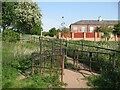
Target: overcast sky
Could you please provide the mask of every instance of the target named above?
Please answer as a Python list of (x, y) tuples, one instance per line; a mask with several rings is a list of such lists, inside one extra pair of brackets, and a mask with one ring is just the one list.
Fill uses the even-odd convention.
[(53, 27), (59, 28), (61, 25), (62, 20), (62, 16), (64, 16), (64, 21), (67, 28), (71, 23), (72, 23), (76, 22), (80, 20), (97, 20), (99, 16), (102, 16), (103, 20), (117, 20), (118, 18), (118, 2), (37, 2), (38, 5), (40, 9), (43, 16), (42, 17), (43, 27), (44, 31), (48, 31)]

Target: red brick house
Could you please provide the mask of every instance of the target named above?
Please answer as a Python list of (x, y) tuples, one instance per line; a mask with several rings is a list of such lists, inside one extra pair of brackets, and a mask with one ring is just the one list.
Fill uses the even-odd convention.
[[(95, 41), (93, 40), (98, 41), (104, 40), (102, 37), (101, 39), (102, 33), (98, 32), (99, 33), (93, 31), (98, 27), (99, 27), (103, 24), (106, 24), (110, 26), (108, 27), (115, 27), (113, 26), (119, 22), (116, 20), (102, 20), (101, 16), (100, 18), (99, 16), (98, 20), (81, 20), (77, 22), (71, 24), (70, 27), (70, 31), (66, 33), (65, 32), (63, 36), (60, 32), (58, 35), (59, 40), (61, 38), (67, 39), (66, 38), (69, 40), (88, 40)], [(120, 40), (120, 37), (114, 36), (111, 32), (111, 39), (110, 37), (109, 41), (116, 41)]]

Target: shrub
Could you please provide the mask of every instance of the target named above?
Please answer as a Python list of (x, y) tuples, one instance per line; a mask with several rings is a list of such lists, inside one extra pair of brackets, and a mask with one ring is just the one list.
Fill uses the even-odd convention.
[(108, 88), (119, 89), (120, 87), (120, 68), (118, 68), (113, 71), (109, 71), (105, 72), (100, 75), (89, 77), (88, 78), (88, 82), (89, 80), (88, 84), (93, 87), (96, 88), (94, 87), (101, 88)]
[(4, 30), (4, 32), (2, 33), (2, 37), (3, 41), (15, 42), (20, 40), (20, 36), (19, 33), (9, 29), (8, 29)]

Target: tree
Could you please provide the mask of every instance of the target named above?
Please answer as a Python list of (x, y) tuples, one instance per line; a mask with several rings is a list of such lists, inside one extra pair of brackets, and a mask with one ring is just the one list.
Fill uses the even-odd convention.
[(41, 16), (42, 16), (39, 9), (38, 5), (30, 0), (30, 2), (2, 2), (2, 25), (1, 25), (4, 31), (7, 27), (11, 27), (14, 28), (19, 32), (27, 33), (31, 33), (33, 29), (37, 27), (39, 28), (38, 31), (42, 30), (41, 27), (42, 23), (41, 25)]
[(115, 34), (120, 34), (120, 21), (118, 24), (114, 25), (114, 28)]
[(101, 32), (101, 28), (100, 27), (96, 27), (94, 31), (94, 41), (96, 41), (96, 40), (95, 37), (96, 39), (95, 34), (97, 32)]
[(69, 28), (64, 27), (62, 30), (62, 32), (68, 32)]
[(15, 10), (16, 7), (18, 3), (16, 2), (2, 2), (2, 25), (1, 25), (3, 29), (3, 31), (8, 27), (12, 25), (16, 19)]
[(42, 16), (40, 12), (39, 8), (37, 4), (33, 2), (19, 2), (16, 9), (15, 10), (16, 18), (17, 16), (16, 23), (16, 27), (17, 27), (19, 31), (26, 33), (31, 33), (33, 28), (35, 27), (33, 26), (36, 26), (40, 28), (41, 28), (41, 16)]
[(53, 29), (52, 27), (49, 31), (49, 34), (51, 37), (55, 37), (53, 36), (57, 35), (58, 32), (55, 27)]
[(31, 32), (32, 35), (41, 35), (41, 31), (43, 31), (43, 28), (39, 26), (35, 25), (33, 28), (33, 30)]
[(110, 27), (106, 24), (102, 24), (101, 26), (96, 28), (95, 32), (102, 32), (103, 33), (102, 38), (106, 38), (104, 39), (108, 41), (110, 39), (113, 28)]
[(66, 37), (69, 37), (70, 36), (69, 32), (68, 34), (69, 28), (64, 27), (61, 32), (63, 38), (65, 32), (67, 34)]

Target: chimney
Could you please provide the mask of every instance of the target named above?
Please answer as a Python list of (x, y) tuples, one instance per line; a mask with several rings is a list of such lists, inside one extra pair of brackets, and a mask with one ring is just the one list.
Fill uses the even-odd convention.
[(102, 17), (100, 15), (98, 18), (98, 21), (102, 21)]

